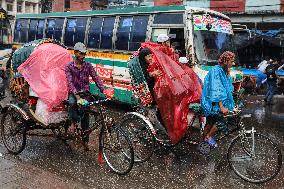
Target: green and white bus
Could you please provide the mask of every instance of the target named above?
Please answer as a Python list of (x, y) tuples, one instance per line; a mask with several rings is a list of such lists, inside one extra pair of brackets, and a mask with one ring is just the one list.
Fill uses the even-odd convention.
[[(218, 12), (206, 9), (183, 6), (158, 6), (154, 7), (144, 7), (90, 11), (74, 12), (60, 12), (40, 14), (17, 14), (14, 31), (14, 43), (22, 44), (36, 39), (49, 38), (55, 39), (61, 42), (72, 50), (72, 48), (76, 42), (83, 42), (87, 45), (89, 52), (86, 57), (86, 61), (92, 63), (100, 77), (102, 78), (106, 86), (115, 88), (116, 99), (122, 102), (132, 104), (137, 102), (132, 93), (131, 81), (127, 66), (127, 62), (134, 51), (138, 49), (141, 43), (147, 41), (155, 41), (158, 35), (162, 33), (168, 34), (171, 38), (171, 42), (178, 42), (183, 50), (183, 56), (187, 56), (193, 65), (196, 72), (203, 79), (212, 65), (217, 64), (218, 54), (226, 50), (234, 51), (233, 40), (233, 32), (230, 18)], [(236, 81), (241, 79), (241, 72), (236, 71), (232, 74)], [(93, 83), (90, 90), (95, 94), (99, 94), (98, 90)]]

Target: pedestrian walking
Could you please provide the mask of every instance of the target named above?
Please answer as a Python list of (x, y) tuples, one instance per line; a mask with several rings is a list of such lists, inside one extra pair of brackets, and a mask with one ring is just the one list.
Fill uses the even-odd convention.
[(264, 99), (266, 105), (273, 105), (272, 101), (273, 99), (273, 97), (277, 91), (277, 77), (276, 72), (279, 66), (277, 60), (275, 60), (267, 66), (265, 72), (267, 76), (267, 91), (266, 95)]

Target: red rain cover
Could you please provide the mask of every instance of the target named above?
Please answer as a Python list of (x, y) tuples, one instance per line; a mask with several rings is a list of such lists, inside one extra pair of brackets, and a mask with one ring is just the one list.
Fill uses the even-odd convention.
[(201, 93), (202, 89), (199, 81), (197, 76), (192, 69), (186, 66), (183, 66), (173, 60), (168, 56), (159, 50), (159, 44), (154, 43), (150, 42), (146, 42), (141, 45), (143, 49), (144, 48), (148, 48), (152, 51), (153, 55), (153, 59), (157, 64), (163, 75), (156, 80), (154, 88), (155, 99), (158, 105), (164, 125), (167, 130), (169, 138), (173, 144), (177, 143), (185, 134), (188, 126), (187, 116), (189, 111), (189, 103), (194, 102), (199, 102), (201, 97)]
[(32, 89), (42, 100), (47, 105), (49, 110), (58, 105), (64, 100), (66, 100), (68, 96), (68, 86), (66, 77), (65, 72), (65, 65), (72, 61), (72, 57), (68, 50), (58, 45), (51, 43), (47, 43), (41, 45), (36, 48), (25, 62), (18, 67), (18, 71), (23, 75), (25, 79), (29, 84)]

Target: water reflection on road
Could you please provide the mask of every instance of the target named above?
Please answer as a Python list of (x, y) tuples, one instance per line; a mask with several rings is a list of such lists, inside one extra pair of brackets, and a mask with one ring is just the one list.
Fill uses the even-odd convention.
[[(187, 138), (174, 148), (168, 149), (159, 146), (151, 159), (147, 162), (142, 164), (136, 164), (131, 172), (125, 176), (119, 176), (110, 172), (106, 165), (99, 165), (96, 160), (97, 158), (97, 149), (91, 152), (86, 153), (81, 150), (71, 150), (60, 142), (52, 138), (34, 137), (29, 137), (27, 147), (22, 154), (16, 157), (7, 154), (6, 150), (0, 144), (0, 152), (4, 157), (42, 169), (66, 179), (77, 183), (88, 188), (191, 188), (236, 188), (240, 189), (247, 188), (279, 188), (284, 187), (284, 175), (283, 171), (273, 180), (267, 183), (257, 185), (248, 183), (237, 177), (229, 167), (226, 158), (226, 151), (229, 143), (232, 138), (228, 138), (219, 142), (219, 148), (213, 150), (209, 156), (204, 156), (197, 152), (195, 145), (190, 144)], [(281, 144), (283, 150), (284, 138), (284, 114), (284, 98), (276, 99), (276, 104), (270, 107), (264, 106), (261, 101), (261, 97), (254, 97), (252, 96), (247, 99), (246, 107), (242, 113), (249, 115), (245, 119), (245, 123), (248, 127), (253, 126), (259, 131), (268, 135)], [(113, 114), (120, 115), (122, 113), (115, 110)]]

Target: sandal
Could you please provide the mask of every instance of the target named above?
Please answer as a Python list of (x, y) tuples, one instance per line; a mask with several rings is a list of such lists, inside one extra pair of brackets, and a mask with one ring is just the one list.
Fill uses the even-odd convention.
[(218, 147), (218, 145), (214, 138), (212, 137), (210, 137), (204, 140), (212, 147)]

